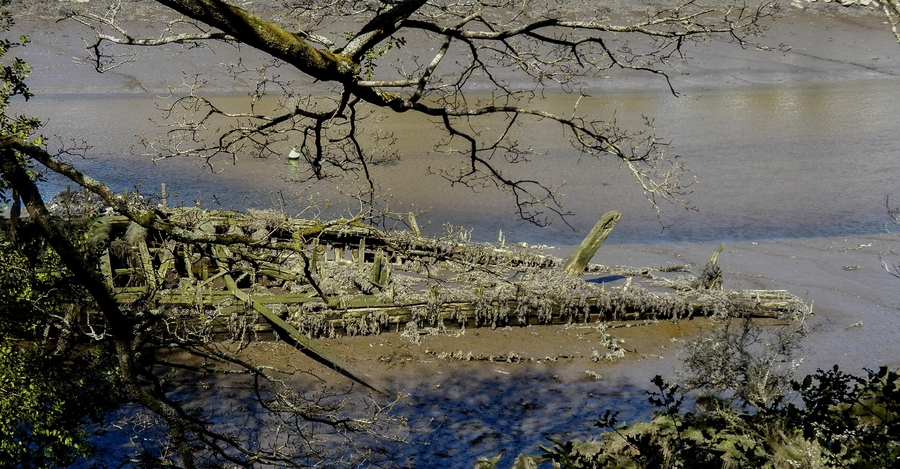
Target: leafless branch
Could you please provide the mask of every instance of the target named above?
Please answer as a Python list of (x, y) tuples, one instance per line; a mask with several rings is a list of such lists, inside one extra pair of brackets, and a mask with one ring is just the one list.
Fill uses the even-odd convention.
[[(232, 74), (256, 73), (256, 84), (246, 111), (226, 112), (202, 94), (201, 81), (186, 84), (187, 96), (175, 88), (170, 102), (163, 106), (162, 135), (143, 138), (141, 152), (157, 158), (188, 156), (205, 158), (212, 166), (217, 158), (230, 158), (232, 162), (245, 155), (282, 158), (292, 147), (306, 164), (310, 180), (358, 174), (375, 193), (370, 166), (397, 160), (390, 146), (397, 136), (378, 134), (367, 121), (378, 109), (418, 113), (430, 118), (447, 137), (433, 148), (457, 159), (434, 171), (452, 183), (477, 188), (491, 186), (512, 194), (520, 217), (540, 225), (568, 217), (558, 190), (538, 178), (513, 178), (507, 167), (543, 156), (515, 138), (513, 129), (526, 121), (558, 126), (578, 154), (614, 158), (634, 177), (656, 210), (663, 201), (680, 203), (692, 181), (685, 181), (682, 164), (667, 154), (668, 146), (653, 135), (652, 124), (631, 132), (575, 109), (570, 117), (544, 110), (543, 95), (552, 85), (580, 97), (615, 69), (659, 75), (672, 93), (677, 93), (669, 77), (685, 59), (686, 44), (719, 36), (747, 47), (760, 28), (760, 20), (776, 11), (774, 2), (713, 4), (690, 0), (620, 19), (570, 10), (567, 3), (531, 5), (505, 0), (478, 2), (463, 0), (349, 1), (319, 0), (291, 3), (271, 21), (219, 0), (159, 0), (189, 18), (168, 24), (162, 34), (154, 38), (131, 37), (113, 10), (105, 17), (73, 17), (96, 31), (96, 42), (90, 46), (98, 69), (115, 62), (101, 46), (151, 47), (158, 44), (245, 43), (273, 57), (273, 62), (254, 71), (232, 66)], [(329, 88), (300, 92), (293, 83), (269, 72), (283, 65), (292, 66)], [(278, 104), (262, 112), (257, 109), (263, 95), (279, 95)], [(330, 31), (350, 29), (355, 31), (336, 38)], [(498, 134), (481, 131), (488, 126), (505, 129)], [(465, 151), (449, 146), (453, 142), (464, 142)], [(462, 163), (463, 170), (448, 170)]]

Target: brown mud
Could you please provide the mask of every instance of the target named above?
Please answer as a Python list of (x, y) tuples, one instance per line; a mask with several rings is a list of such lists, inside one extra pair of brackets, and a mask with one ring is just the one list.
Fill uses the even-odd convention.
[[(607, 409), (621, 410), (626, 420), (648, 415), (644, 394), (654, 374), (676, 378), (680, 369), (680, 346), (710, 324), (704, 318), (675, 323), (619, 324), (609, 332), (624, 341), (625, 357), (614, 361), (592, 361), (592, 351), (599, 335), (595, 324), (472, 329), (423, 336), (417, 345), (393, 332), (376, 336), (323, 340), (320, 344), (364, 374), (407, 396), (397, 410), (410, 418), (412, 444), (396, 448), (396, 463), (416, 467), (472, 467), (475, 457), (503, 452), (533, 451), (549, 437), (593, 437), (601, 432), (592, 423)], [(900, 262), (895, 252), (900, 240), (893, 234), (749, 241), (728, 244), (719, 258), (727, 289), (786, 289), (815, 305), (806, 363), (797, 371), (807, 373), (836, 364), (853, 373), (881, 365), (900, 366), (900, 280), (887, 274), (881, 262)], [(820, 1), (806, 6), (816, 14), (793, 12), (767, 30), (761, 40), (773, 48), (790, 43), (790, 51), (750, 51), (738, 61), (712, 43), (693, 52), (694, 62), (674, 79), (677, 87), (689, 89), (798, 80), (836, 80), (876, 76), (895, 76), (900, 68), (900, 50), (883, 19), (870, 9), (845, 7)], [(35, 65), (33, 90), (48, 93), (141, 92), (165, 89), (167, 83), (157, 75), (162, 62), (168, 79), (203, 63), (149, 60), (126, 73), (113, 73), (100, 79), (88, 66), (72, 64), (72, 58), (82, 56), (84, 29), (53, 21), (73, 8), (100, 8), (99, 1), (13, 0), (12, 11), (29, 13), (18, 17), (18, 31), (29, 33), (35, 41), (24, 58)], [(702, 244), (603, 246), (593, 263), (640, 266), (690, 262), (698, 273), (719, 242)], [(256, 360), (312, 372), (337, 389), (355, 384), (282, 342), (256, 342), (244, 352)], [(147, 19), (159, 14), (150, 1), (124, 2)], [(554, 255), (565, 256), (571, 248), (560, 247)], [(236, 91), (233, 81), (220, 90)], [(633, 5), (646, 2), (616, 2)]]

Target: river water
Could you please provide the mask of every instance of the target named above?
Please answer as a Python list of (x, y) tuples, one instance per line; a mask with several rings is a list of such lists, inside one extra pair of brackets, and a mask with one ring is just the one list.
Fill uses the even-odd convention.
[[(410, 112), (381, 122), (378, 128), (396, 132), (402, 161), (375, 170), (376, 182), (392, 194), (394, 207), (404, 212), (411, 208), (429, 211), (418, 219), (436, 233), (445, 222), (471, 229), (474, 240), (495, 241), (501, 229), (507, 240), (554, 245), (575, 245), (605, 210), (619, 210), (624, 214), (609, 243), (670, 243), (833, 236), (882, 232), (886, 219), (885, 196), (896, 195), (896, 181), (900, 174), (900, 135), (897, 131), (900, 110), (891, 99), (900, 85), (896, 78), (829, 82), (801, 82), (727, 87), (690, 92), (678, 98), (661, 90), (599, 92), (579, 104), (579, 109), (605, 119), (616, 118), (620, 126), (640, 129), (640, 116), (653, 117), (657, 136), (668, 141), (698, 182), (688, 197), (695, 211), (663, 203), (658, 217), (627, 171), (618, 168), (614, 160), (579, 159), (554, 126), (531, 123), (520, 131), (547, 152), (522, 169), (523, 174), (538, 175), (552, 184), (563, 184), (564, 208), (575, 213), (569, 220), (575, 231), (558, 221), (546, 229), (533, 226), (516, 218), (512, 199), (492, 190), (473, 191), (451, 186), (437, 176), (426, 176), (427, 168), (461, 164), (431, 150), (438, 134), (430, 132), (431, 125)], [(87, 159), (73, 161), (78, 168), (118, 190), (138, 188), (145, 193), (157, 193), (161, 183), (168, 183), (174, 202), (242, 210), (248, 208), (282, 208), (290, 214), (299, 213), (310, 195), (337, 200), (334, 180), (312, 187), (294, 182), (297, 169), (284, 160), (241, 158), (236, 166), (217, 164), (212, 171), (203, 161), (191, 159), (152, 160), (127, 154), (140, 133), (156, 130), (149, 118), (159, 116), (152, 94), (42, 94), (15, 109), (45, 119), (44, 135), (83, 138), (92, 146)], [(561, 93), (549, 96), (546, 107), (563, 109), (574, 102), (574, 97)], [(67, 182), (52, 177), (43, 188), (49, 195), (63, 189)], [(221, 102), (238, 102), (242, 95), (217, 95)]]
[[(729, 242), (719, 259), (726, 272), (727, 289), (787, 289), (815, 306), (808, 358), (802, 374), (839, 363), (844, 370), (859, 374), (862, 367), (900, 366), (897, 344), (900, 339), (900, 299), (895, 278), (886, 274), (879, 259), (894, 263), (896, 238), (883, 234), (886, 220), (885, 196), (898, 197), (900, 108), (895, 104), (900, 78), (887, 76), (900, 69), (889, 57), (896, 47), (888, 32), (880, 49), (856, 27), (839, 38), (840, 20), (817, 19), (816, 27), (805, 27), (806, 18), (795, 18), (774, 41), (794, 44), (791, 55), (766, 54), (762, 60), (735, 53), (697, 54), (701, 70), (716, 72), (703, 78), (695, 68), (681, 98), (666, 92), (659, 81), (644, 89), (594, 89), (578, 108), (604, 120), (615, 116), (622, 126), (637, 128), (642, 114), (655, 118), (656, 135), (670, 143), (697, 181), (690, 198), (696, 211), (663, 204), (659, 219), (631, 178), (612, 161), (579, 160), (552, 126), (529, 125), (519, 131), (548, 154), (535, 159), (525, 171), (551, 183), (564, 183), (564, 207), (576, 214), (569, 219), (575, 231), (558, 222), (546, 229), (517, 220), (512, 200), (494, 192), (452, 188), (436, 176), (425, 176), (426, 168), (461, 164), (431, 150), (436, 137), (428, 123), (412, 113), (391, 117), (379, 125), (398, 134), (403, 161), (375, 171), (377, 182), (395, 198), (397, 211), (428, 210), (418, 221), (437, 233), (443, 223), (466, 226), (476, 240), (495, 241), (501, 229), (507, 240), (561, 246), (575, 245), (604, 211), (618, 209), (624, 214), (607, 243), (620, 245), (598, 254), (602, 263), (640, 266), (692, 263), (701, 267), (720, 242)], [(84, 139), (93, 146), (87, 159), (73, 161), (77, 167), (118, 190), (137, 188), (146, 193), (157, 192), (162, 182), (178, 195), (169, 202), (236, 209), (283, 207), (287, 213), (301, 212), (309, 195), (331, 200), (337, 192), (334, 181), (311, 187), (291, 182), (297, 171), (288, 162), (241, 157), (238, 166), (217, 165), (215, 174), (202, 161), (175, 159), (152, 163), (148, 157), (127, 156), (137, 134), (157, 130), (149, 118), (159, 116), (151, 93), (136, 92), (129, 87), (163, 90), (166, 84), (153, 84), (158, 75), (179, 77), (185, 63), (150, 62), (146, 69), (124, 72), (113, 87), (86, 84), (95, 74), (83, 66), (62, 68), (78, 51), (31, 48), (47, 55), (27, 58), (30, 63), (48, 63), (35, 77), (37, 96), (28, 103), (16, 102), (13, 110), (45, 119), (44, 135)], [(625, 385), (645, 389), (654, 373), (671, 377), (680, 359), (675, 344), (617, 369), (602, 370), (606, 380), (592, 384), (572, 379), (542, 394), (520, 375), (504, 380), (502, 399), (510, 411), (498, 411), (494, 422), (475, 422), (502, 435), (522, 435), (516, 449), (490, 444), (475, 447), (475, 452), (490, 455), (506, 449), (513, 453), (547, 443), (535, 422), (565, 422), (565, 431), (593, 433), (570, 422), (590, 422), (608, 405), (636, 416), (647, 411), (640, 390), (628, 405), (618, 397)], [(440, 375), (441, 392), (416, 394), (439, 414), (453, 417), (441, 426), (447, 437), (435, 438), (423, 452), (437, 452), (437, 441), (471, 456), (473, 444), (450, 431), (470, 426), (473, 415), (445, 396), (483, 396), (498, 387), (475, 388), (454, 387)], [(572, 95), (548, 95), (548, 108), (562, 110), (573, 103)], [(522, 419), (518, 395), (545, 408)], [(52, 177), (42, 186), (48, 195), (64, 189), (67, 182)], [(236, 104), (242, 94), (214, 94), (216, 101)], [(581, 412), (559, 411), (561, 403)], [(594, 395), (614, 396), (610, 404)], [(884, 70), (874, 73), (872, 63), (880, 63)], [(411, 415), (430, 415), (419, 407)]]

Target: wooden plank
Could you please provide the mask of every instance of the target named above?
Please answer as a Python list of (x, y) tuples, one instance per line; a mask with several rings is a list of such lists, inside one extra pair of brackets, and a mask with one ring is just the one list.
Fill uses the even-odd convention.
[(173, 266), (174, 259), (174, 255), (177, 244), (175, 240), (170, 239), (165, 243), (163, 252), (161, 257), (160, 266), (158, 270), (158, 277), (161, 281), (165, 279), (169, 269)]
[(113, 290), (113, 276), (111, 266), (111, 262), (109, 250), (105, 249), (101, 257), (101, 263), (100, 267), (106, 283), (108, 289)]
[(153, 268), (152, 258), (145, 240), (141, 240), (137, 246), (138, 255), (141, 265), (142, 273), (145, 278), (145, 282), (148, 288), (155, 290), (158, 286), (158, 279)]
[[(263, 305), (252, 298), (246, 293), (238, 289), (236, 284), (231, 275), (224, 275), (226, 287), (238, 299), (248, 304), (271, 323), (275, 327), (288, 335), (296, 344), (304, 349), (309, 353), (328, 363), (337, 370), (349, 376), (364, 385), (386, 397), (390, 397), (391, 393), (383, 386), (375, 381), (364, 376), (347, 365), (340, 359), (323, 348), (314, 341), (304, 335), (290, 324), (279, 317)], [(220, 261), (219, 267), (224, 268)]]

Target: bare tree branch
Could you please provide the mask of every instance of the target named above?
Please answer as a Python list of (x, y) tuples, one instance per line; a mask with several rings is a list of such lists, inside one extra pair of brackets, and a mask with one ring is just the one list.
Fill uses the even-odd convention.
[[(542, 155), (515, 139), (513, 129), (525, 121), (557, 126), (577, 154), (617, 160), (631, 174), (656, 210), (662, 201), (681, 203), (689, 185), (679, 161), (667, 155), (668, 147), (653, 135), (652, 124), (631, 132), (575, 109), (568, 117), (547, 111), (541, 97), (552, 86), (574, 94), (577, 102), (608, 72), (626, 70), (658, 75), (673, 94), (677, 94), (669, 76), (684, 59), (686, 43), (720, 37), (743, 46), (752, 45), (748, 38), (760, 30), (760, 21), (777, 10), (773, 2), (719, 4), (690, 0), (618, 20), (568, 10), (566, 5), (523, 4), (509, 0), (478, 2), (463, 0), (348, 1), (320, 0), (292, 3), (282, 15), (270, 20), (222, 0), (157, 0), (186, 17), (178, 26), (190, 24), (194, 31), (175, 31), (170, 27), (159, 38), (135, 39), (115, 17), (88, 20), (97, 31), (97, 44), (91, 45), (96, 64), (105, 64), (99, 43), (144, 47), (187, 41), (223, 41), (246, 44), (272, 57), (273, 62), (256, 70), (257, 84), (247, 112), (224, 112), (193, 83), (186, 96), (174, 89), (172, 102), (164, 107), (163, 136), (149, 136), (142, 141), (143, 152), (158, 158), (179, 156), (238, 159), (241, 155), (281, 158), (292, 147), (305, 161), (310, 180), (358, 174), (369, 188), (369, 201), (377, 188), (369, 167), (398, 158), (389, 146), (396, 137), (379, 135), (366, 120), (380, 108), (390, 112), (415, 112), (431, 119), (447, 138), (435, 145), (435, 150), (457, 158), (447, 169), (465, 161), (466, 171), (435, 171), (453, 184), (494, 187), (513, 195), (519, 216), (540, 225), (568, 217), (558, 190), (539, 178), (511, 178), (508, 165), (525, 163)], [(284, 62), (322, 85), (320, 92), (299, 91), (293, 83), (269, 73), (268, 69)], [(275, 111), (254, 111), (262, 96), (273, 93), (282, 96)], [(101, 34), (97, 24), (115, 30), (115, 36)], [(464, 151), (450, 149), (452, 141), (464, 141)], [(481, 132), (487, 126), (504, 129), (498, 134)], [(233, 73), (249, 72), (237, 66)], [(341, 38), (333, 31), (348, 31)]]

